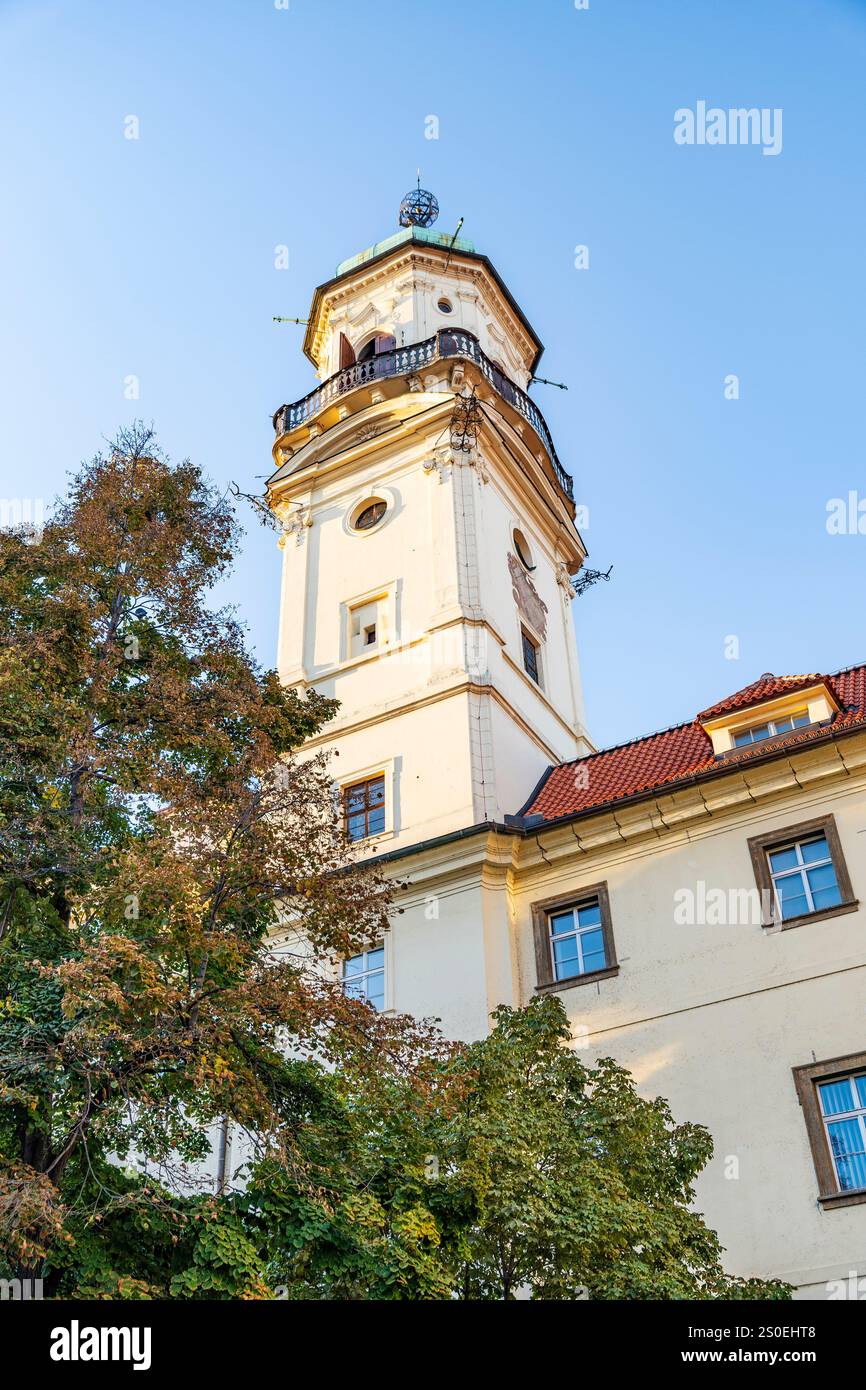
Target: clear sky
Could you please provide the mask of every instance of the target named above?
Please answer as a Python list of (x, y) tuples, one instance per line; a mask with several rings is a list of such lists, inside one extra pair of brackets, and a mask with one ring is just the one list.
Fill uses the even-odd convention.
[[(866, 658), (863, 611), (866, 534), (828, 535), (827, 501), (853, 491), (866, 500), (863, 416), (866, 4), (861, 0), (597, 0), (579, 11), (572, 0), (291, 0), (287, 10), (268, 0), (0, 0), (2, 187), (0, 307), (0, 498), (53, 498), (75, 464), (136, 415), (155, 422), (167, 453), (199, 461), (215, 479), (254, 490), (270, 470), (271, 412), (315, 383), (297, 327), (272, 325), (272, 314), (306, 316), (313, 287), (332, 274), (337, 262), (396, 230), (396, 207), (418, 168), (443, 207), (438, 228), (463, 230), (494, 261), (547, 346), (539, 371), (570, 388), (533, 387), (588, 516), (589, 564), (615, 572), (574, 604), (591, 732), (601, 745), (682, 720), (764, 672), (830, 671)], [(251, 523), (230, 591), (263, 663), (275, 658), (279, 559), (273, 536)], [(782, 109), (783, 145), (776, 157), (753, 145), (677, 145), (674, 112), (697, 105)], [(275, 246), (289, 246), (289, 270), (275, 269)], [(574, 268), (576, 245), (589, 247), (589, 269)], [(728, 375), (739, 376), (739, 400), (724, 398)], [(139, 379), (140, 400), (125, 399), (127, 377)], [(125, 139), (127, 117), (138, 118), (139, 139)], [(725, 656), (732, 635), (740, 657)]]

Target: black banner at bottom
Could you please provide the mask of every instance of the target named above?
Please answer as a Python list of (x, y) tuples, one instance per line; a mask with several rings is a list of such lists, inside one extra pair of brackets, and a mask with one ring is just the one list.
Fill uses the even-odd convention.
[(346, 1371), (361, 1370), (357, 1346), (366, 1345), (380, 1315), (387, 1337), (404, 1330), (416, 1340), (417, 1366), (429, 1375), (438, 1361), (453, 1375), (457, 1352), (451, 1336), (472, 1330), (473, 1343), (489, 1329), (486, 1356), (508, 1348), (508, 1334), (549, 1338), (551, 1347), (571, 1346), (612, 1357), (618, 1373), (631, 1367), (664, 1373), (677, 1366), (700, 1375), (707, 1367), (761, 1367), (769, 1371), (804, 1365), (825, 1376), (850, 1364), (851, 1336), (862, 1332), (863, 1311), (855, 1298), (821, 1302), (574, 1302), (565, 1317), (563, 1304), (408, 1304), (260, 1302), (76, 1302), (0, 1299), (0, 1332), (8, 1357), (13, 1348), (27, 1369), (62, 1383), (72, 1377), (91, 1381), (104, 1375), (229, 1374), (239, 1371), (269, 1376), (276, 1365), (289, 1372), (300, 1356), (306, 1369), (316, 1349), (328, 1348), (332, 1371), (335, 1330), (353, 1332), (355, 1316), (364, 1341), (345, 1345)]

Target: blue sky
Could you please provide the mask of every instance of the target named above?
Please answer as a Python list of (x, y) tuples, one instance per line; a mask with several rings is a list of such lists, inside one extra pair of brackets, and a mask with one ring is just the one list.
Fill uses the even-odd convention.
[[(827, 501), (854, 492), (866, 499), (863, 440), (864, 194), (866, 6), (861, 0), (595, 0), (582, 12), (569, 0), (430, 0), (362, 5), (355, 0), (274, 0), (0, 2), (2, 177), (0, 312), (0, 497), (54, 497), (77, 462), (136, 414), (156, 423), (165, 450), (252, 490), (270, 469), (271, 411), (313, 386), (298, 328), (271, 324), (272, 314), (306, 316), (312, 290), (341, 260), (395, 230), (396, 207), (418, 168), (443, 207), (439, 227), (463, 229), (495, 263), (547, 345), (540, 371), (570, 389), (533, 388), (589, 515), (590, 563), (615, 574), (574, 604), (591, 733), (603, 745), (681, 720), (764, 672), (828, 671), (866, 658), (862, 618), (866, 535), (828, 535)], [(783, 150), (774, 158), (755, 146), (677, 146), (673, 112), (697, 104), (783, 109)], [(263, 663), (275, 658), (279, 564), (274, 538), (251, 523), (230, 591)], [(275, 245), (289, 246), (289, 270), (274, 269)], [(740, 377), (740, 399), (725, 400), (726, 375)], [(589, 270), (573, 268), (577, 244), (589, 246)], [(124, 399), (124, 378), (138, 376), (140, 400)], [(139, 118), (140, 139), (124, 139), (126, 116)], [(439, 139), (425, 140), (425, 117), (438, 116)], [(739, 659), (725, 657), (727, 637), (739, 639)]]

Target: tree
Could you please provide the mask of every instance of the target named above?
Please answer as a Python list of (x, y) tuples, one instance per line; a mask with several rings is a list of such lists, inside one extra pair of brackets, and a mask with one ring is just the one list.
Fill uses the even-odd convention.
[[(0, 532), (0, 1133), (0, 1273), (45, 1278), (48, 1292), (102, 1298), (269, 1298), (280, 1285), (291, 1299), (502, 1299), (526, 1289), (542, 1298), (701, 1298), (785, 1296), (784, 1286), (728, 1278), (717, 1239), (691, 1207), (693, 1180), (712, 1152), (709, 1137), (698, 1125), (674, 1125), (665, 1102), (640, 1100), (629, 1075), (609, 1060), (587, 1068), (571, 1048), (564, 1011), (553, 997), (497, 1012), (491, 1036), (469, 1046), (448, 1045), (430, 1024), (384, 1017), (345, 994), (323, 963), (379, 940), (394, 907), (388, 880), (354, 860), (340, 828), (325, 765), (297, 750), (332, 714), (333, 704), (313, 694), (300, 699), (251, 659), (232, 614), (207, 605), (214, 585), (227, 571), (240, 533), (232, 507), (191, 464), (170, 465), (147, 430), (137, 426), (82, 469), (41, 535)], [(206, 1191), (181, 1170), (208, 1155), (210, 1126), (224, 1115), (250, 1137), (243, 1187)]]
[(787, 1298), (787, 1287), (775, 1281), (735, 1279), (724, 1272), (718, 1238), (692, 1208), (694, 1180), (712, 1155), (712, 1138), (700, 1124), (674, 1124), (667, 1101), (640, 1099), (630, 1074), (609, 1058), (587, 1067), (574, 1050), (562, 1003), (549, 995), (521, 1010), (499, 1007), (491, 1035), (470, 1047), (453, 1065), (473, 1077), (459, 1129), (457, 1157), (477, 1196), (479, 1215), (469, 1237), (469, 1253), (462, 1271), (461, 1293), (466, 1298), (512, 1298), (521, 1288), (542, 1299), (571, 1299), (584, 1295), (596, 1299)]
[[(261, 1152), (280, 1154), (281, 1134), (298, 1098), (298, 1050), (315, 1048), (323, 1059), (393, 1053), (396, 1065), (411, 1054), (412, 1028), (377, 1018), (345, 996), (317, 963), (372, 942), (386, 927), (390, 890), (382, 877), (354, 863), (338, 825), (324, 763), (294, 752), (335, 708), (314, 693), (300, 699), (251, 659), (232, 613), (207, 606), (213, 585), (227, 573), (240, 530), (231, 505), (189, 462), (174, 467), (162, 456), (150, 430), (137, 425), (83, 468), (39, 537), (18, 531), (0, 533), (0, 1149), (0, 1259), (26, 1277), (60, 1267), (63, 1250), (114, 1203), (127, 1210), (136, 1192), (114, 1181), (105, 1160), (139, 1152), (156, 1164), (200, 1161), (208, 1150), (207, 1126), (225, 1114), (254, 1134)], [(300, 934), (275, 951), (270, 934), (287, 917)]]
[(490, 1036), (434, 1062), (435, 1078), (419, 1091), (398, 1075), (355, 1083), (347, 1070), (327, 1079), (331, 1104), (296, 1129), (297, 1170), (266, 1164), (257, 1170), (243, 1204), (247, 1231), (271, 1266), (271, 1278), (295, 1298), (411, 1298), (512, 1299), (520, 1293), (539, 1299), (737, 1299), (789, 1297), (788, 1287), (776, 1281), (738, 1279), (725, 1274), (718, 1237), (692, 1208), (694, 1180), (712, 1154), (711, 1137), (699, 1124), (674, 1124), (666, 1101), (639, 1098), (630, 1074), (608, 1058), (590, 1068), (575, 1053), (561, 1002), (548, 995), (520, 1010), (500, 1007)]

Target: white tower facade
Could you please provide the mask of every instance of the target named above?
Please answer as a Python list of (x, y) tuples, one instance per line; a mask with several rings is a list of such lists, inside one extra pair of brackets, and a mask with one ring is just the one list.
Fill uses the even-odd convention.
[(526, 391), (542, 345), (490, 262), (469, 244), (413, 225), (347, 262), (315, 292), (304, 346), (322, 382), (309, 396), (278, 411), (269, 501), (282, 524), (283, 567), (278, 667), (285, 684), (336, 697), (340, 711), (316, 741), (333, 750), (333, 773), (344, 795), (351, 833), (383, 853), (515, 814), (547, 767), (593, 750), (585, 730), (570, 581), (586, 557), (575, 519), (571, 479), (559, 463), (545, 421)]

